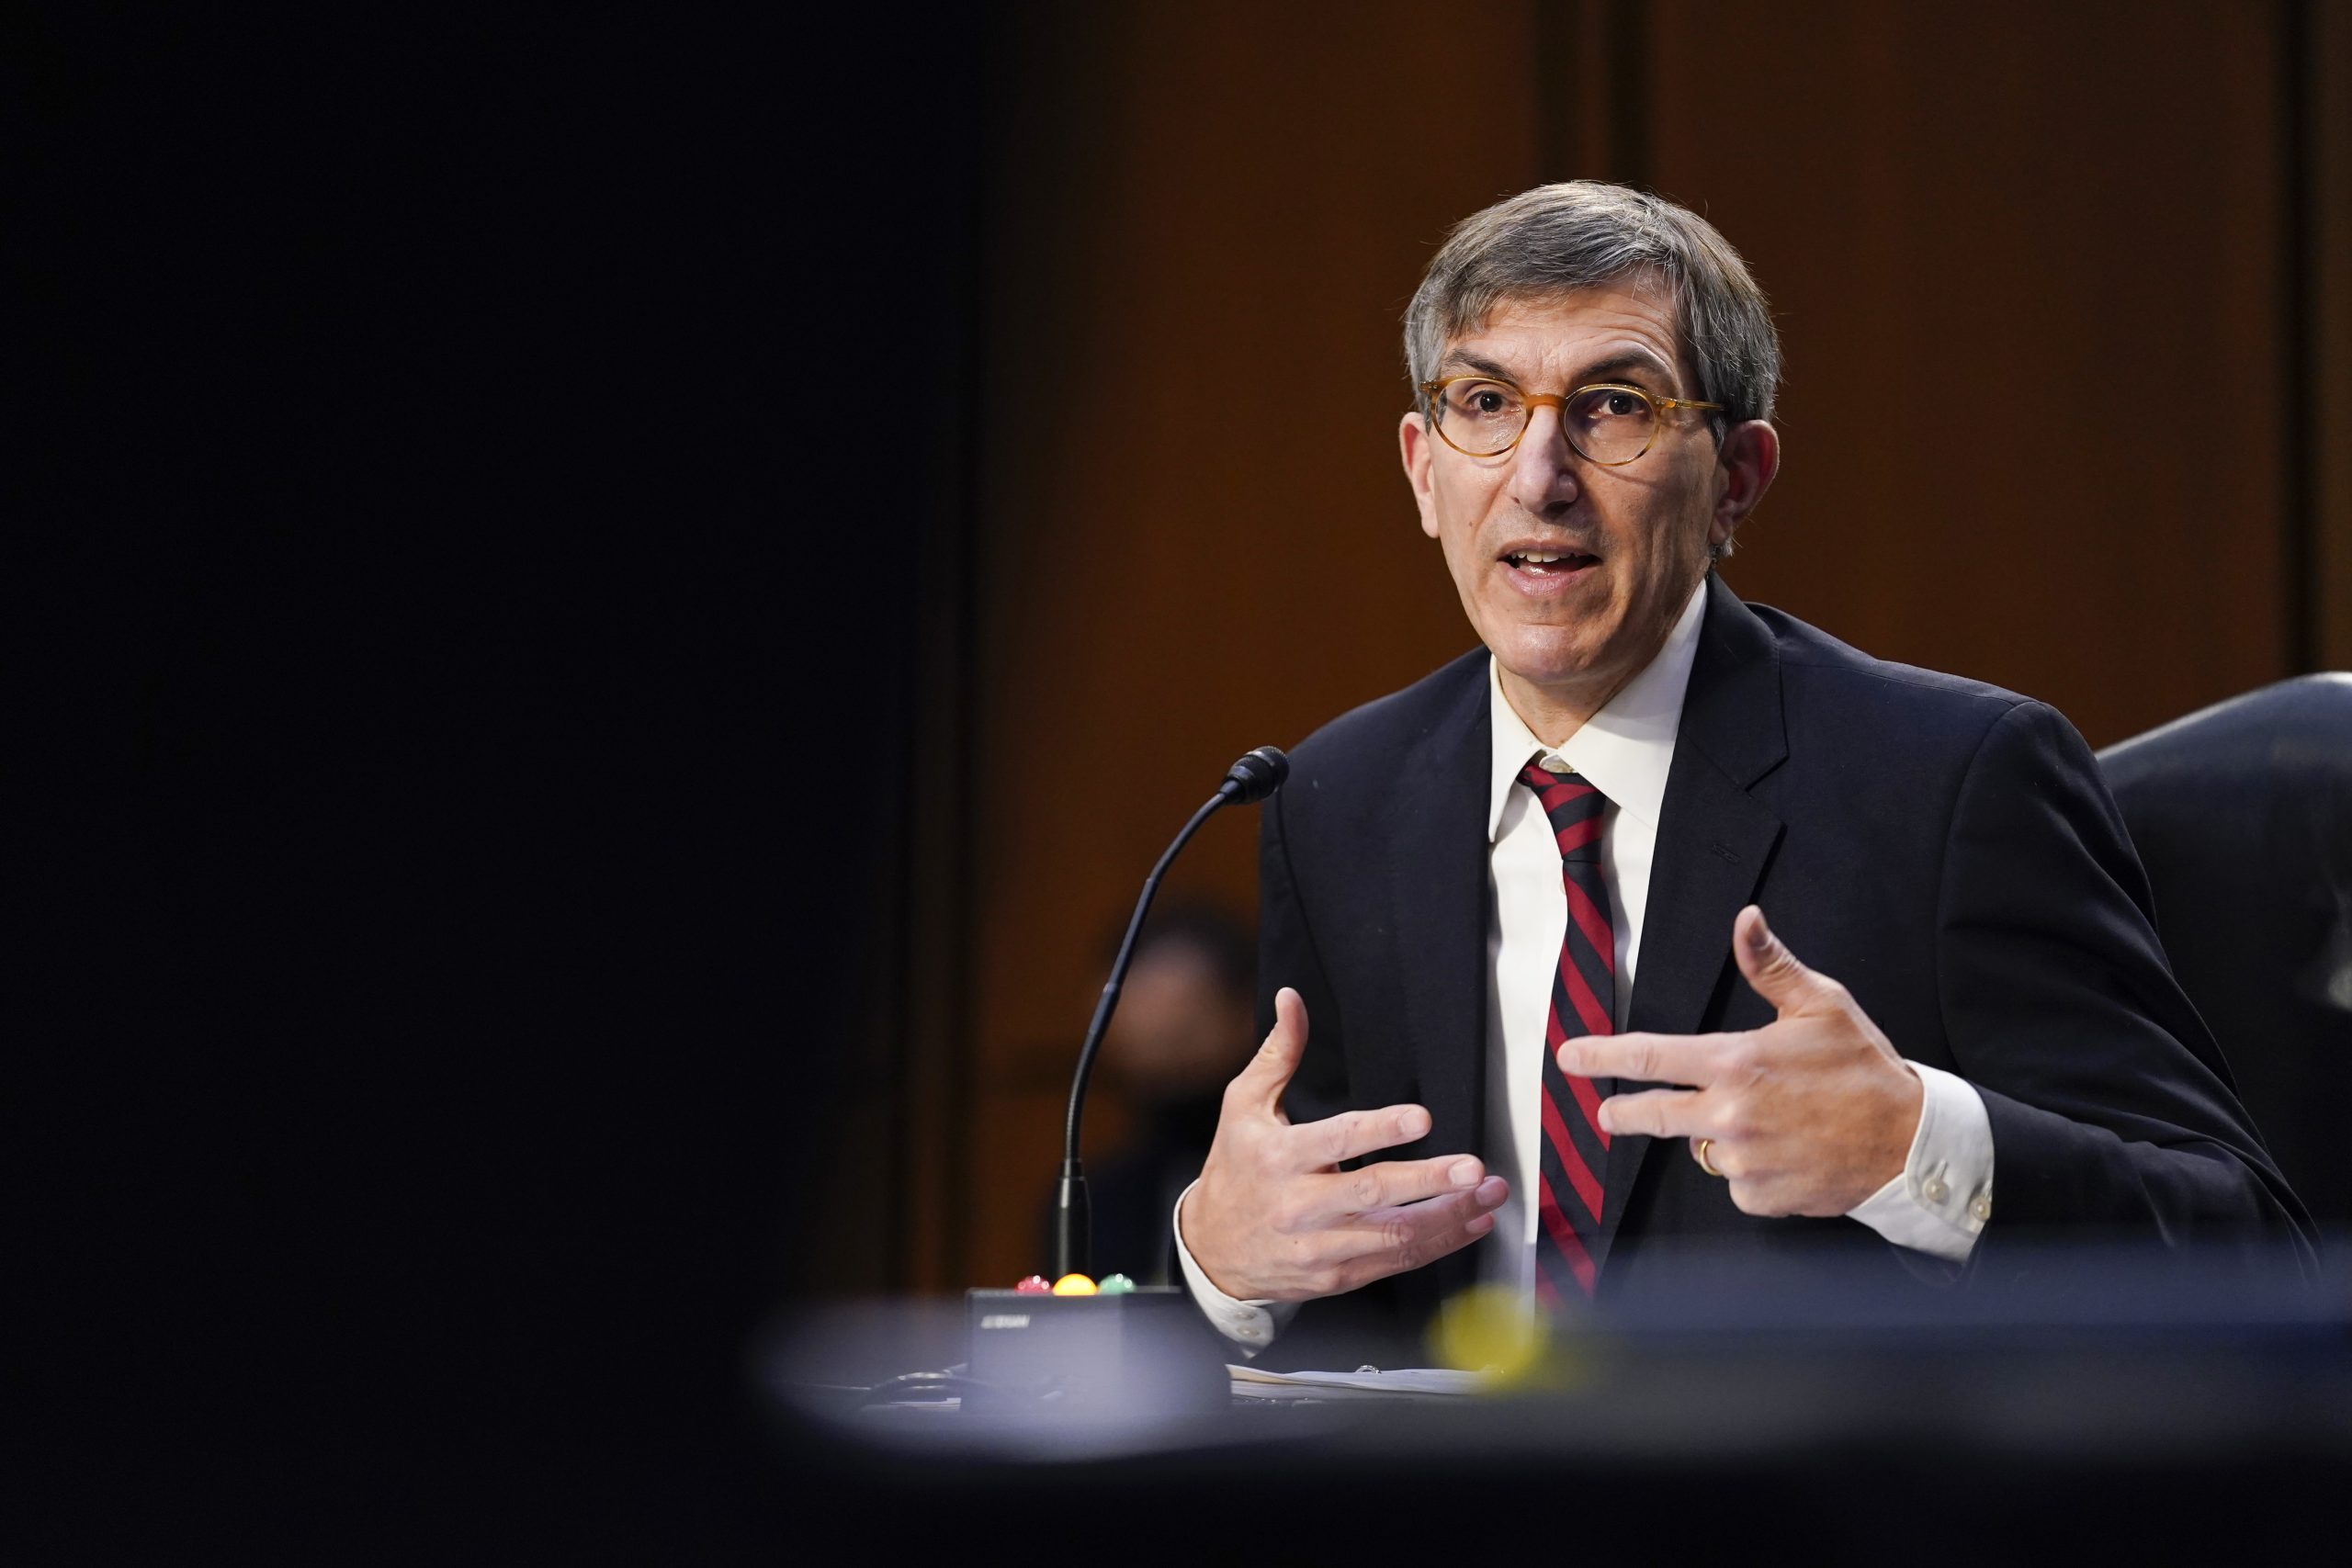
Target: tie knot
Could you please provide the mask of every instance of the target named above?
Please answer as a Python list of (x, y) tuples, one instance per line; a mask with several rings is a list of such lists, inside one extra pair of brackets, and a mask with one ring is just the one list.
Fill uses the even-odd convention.
[(1576, 773), (1554, 774), (1532, 761), (1522, 770), (1518, 781), (1530, 789), (1544, 810), (1565, 862), (1599, 861), (1602, 810), (1610, 803), (1599, 790)]

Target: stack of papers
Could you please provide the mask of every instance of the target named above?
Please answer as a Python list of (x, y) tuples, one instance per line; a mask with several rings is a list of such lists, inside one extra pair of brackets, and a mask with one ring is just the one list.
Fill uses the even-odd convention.
[(1366, 1365), (1352, 1372), (1317, 1371), (1272, 1372), (1243, 1365), (1228, 1364), (1231, 1392), (1234, 1396), (1277, 1400), (1453, 1397), (1477, 1392), (1487, 1385), (1482, 1373), (1442, 1369), (1408, 1369), (1385, 1371)]

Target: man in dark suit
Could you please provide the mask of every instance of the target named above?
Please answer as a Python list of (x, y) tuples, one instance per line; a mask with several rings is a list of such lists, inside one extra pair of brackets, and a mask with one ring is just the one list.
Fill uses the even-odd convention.
[(1482, 650), (1329, 726), (1302, 745), (1262, 829), (1261, 980), (1267, 1041), (1227, 1091), (1210, 1158), (1177, 1208), (1181, 1260), (1196, 1301), (1238, 1345), (1271, 1344), (1295, 1303), (1349, 1292), (1411, 1332), (1449, 1292), (1479, 1277), (1545, 1305), (1638, 1291), (1645, 1261), (1685, 1241), (1787, 1257), (1829, 1248), (1924, 1282), (1998, 1280), (2004, 1240), (2062, 1231), (2301, 1251), (2306, 1224), (2231, 1092), (2220, 1055), (2168, 973), (2137, 863), (2080, 738), (2052, 709), (1977, 683), (1876, 661), (1783, 615), (1741, 604), (1712, 570), (1777, 471), (1777, 341), (1760, 293), (1732, 247), (1696, 215), (1623, 187), (1577, 183), (1531, 190), (1465, 221), (1434, 260), (1408, 316), (1407, 351), (1419, 397), (1399, 440), (1425, 531), (1439, 543)]

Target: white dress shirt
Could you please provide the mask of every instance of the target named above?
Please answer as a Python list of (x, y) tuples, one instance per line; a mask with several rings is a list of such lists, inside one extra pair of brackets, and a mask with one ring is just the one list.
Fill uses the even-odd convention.
[[(1507, 1286), (1532, 1311), (1540, 1167), (1541, 1060), (1552, 989), (1568, 918), (1559, 852), (1542, 807), (1516, 779), (1529, 761), (1582, 776), (1606, 797), (1600, 851), (1616, 948), (1614, 1021), (1623, 1029), (1635, 981), (1659, 818), (1704, 608), (1703, 581), (1686, 605), (1658, 655), (1573, 735), (1555, 745), (1536, 738), (1507, 700), (1490, 659), (1490, 908), (1487, 974), (1486, 1163), (1511, 1190), (1489, 1236), (1475, 1245), (1482, 1280)], [(1951, 1073), (1912, 1062), (1925, 1093), (1905, 1171), (1849, 1212), (1852, 1218), (1921, 1258), (1922, 1271), (1951, 1275), (1968, 1256), (1990, 1213), (1993, 1152), (1989, 1117), (1974, 1088)], [(1178, 1226), (1179, 1260), (1192, 1294), (1219, 1331), (1248, 1351), (1269, 1345), (1289, 1311), (1275, 1303), (1231, 1299), (1205, 1277), (1185, 1245)]]

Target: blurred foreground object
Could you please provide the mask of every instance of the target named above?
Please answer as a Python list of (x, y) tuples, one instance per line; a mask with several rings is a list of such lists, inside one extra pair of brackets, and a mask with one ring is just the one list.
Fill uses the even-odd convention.
[[(965, 1367), (944, 1367), (966, 1338), (962, 1307), (934, 1301), (872, 1303), (797, 1322), (760, 1359), (784, 1475), (820, 1483), (832, 1508), (954, 1506), (962, 1530), (1046, 1518), (1133, 1533), (1147, 1519), (1156, 1549), (1316, 1519), (1321, 1546), (1363, 1545), (1374, 1529), (1392, 1547), (1442, 1527), (1457, 1548), (1506, 1540), (1525, 1520), (1510, 1509), (1363, 1507), (1365, 1499), (1504, 1495), (1576, 1481), (1611, 1501), (1591, 1525), (1598, 1540), (1657, 1527), (1656, 1509), (1737, 1509), (1745, 1529), (1818, 1529), (1860, 1488), (1893, 1510), (1964, 1495), (1948, 1538), (1954, 1552), (1993, 1542), (2096, 1540), (2110, 1556), (2141, 1548), (2178, 1562), (2200, 1546), (2245, 1548), (2314, 1527), (2352, 1472), (2352, 1289), (2341, 1273), (2314, 1289), (2290, 1266), (2249, 1276), (2243, 1258), (2074, 1246), (2011, 1251), (2018, 1283), (2000, 1292), (1903, 1291), (1835, 1250), (1804, 1260), (1694, 1249), (1657, 1262), (1661, 1291), (1637, 1315), (1600, 1307), (1555, 1329), (1544, 1369), (1491, 1393), (1433, 1399), (1256, 1397), (1214, 1412), (1142, 1398), (1114, 1405), (988, 1404)], [(1856, 1536), (1831, 1535), (1806, 1560), (1847, 1561)]]

